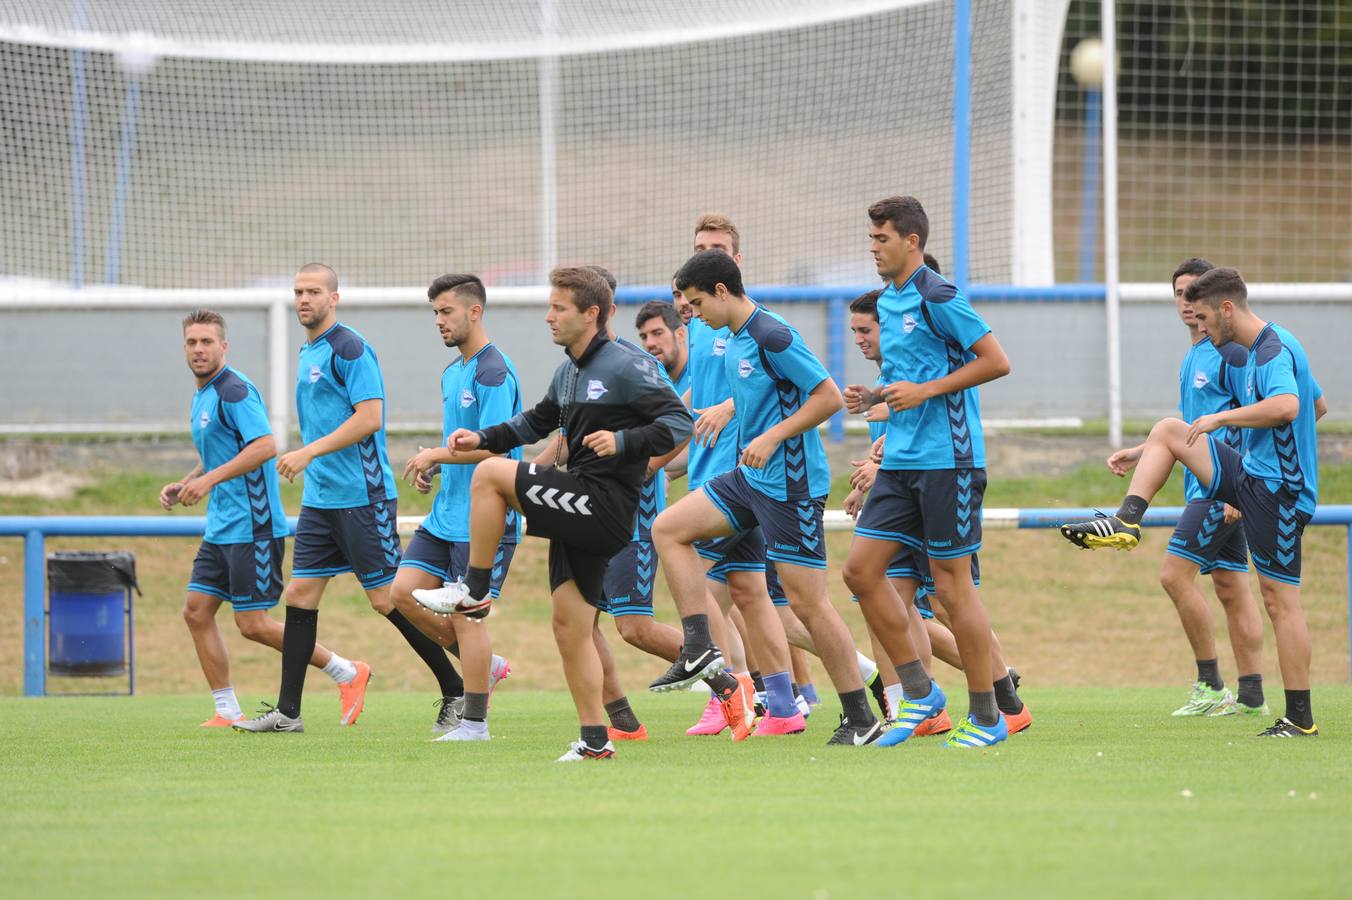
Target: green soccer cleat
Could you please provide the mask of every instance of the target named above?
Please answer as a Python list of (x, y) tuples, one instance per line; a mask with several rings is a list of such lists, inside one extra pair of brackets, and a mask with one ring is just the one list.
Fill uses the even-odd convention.
[(1206, 683), (1199, 681), (1194, 684), (1187, 703), (1171, 713), (1172, 717), (1193, 717), (1211, 715), (1213, 710), (1223, 707), (1227, 703), (1234, 704), (1234, 697), (1227, 688), (1216, 690), (1209, 687)]
[(1264, 703), (1257, 706), (1251, 706), (1241, 703), (1236, 699), (1230, 698), (1204, 714), (1209, 717), (1219, 717), (1235, 715), (1267, 717), (1270, 713), (1268, 704)]
[(1099, 549), (1108, 548), (1120, 550), (1130, 550), (1135, 548), (1141, 540), (1142, 532), (1140, 525), (1123, 523), (1116, 515), (1109, 516), (1099, 513), (1094, 519), (1083, 522), (1062, 524), (1059, 529), (1062, 536), (1072, 543), (1084, 549)]

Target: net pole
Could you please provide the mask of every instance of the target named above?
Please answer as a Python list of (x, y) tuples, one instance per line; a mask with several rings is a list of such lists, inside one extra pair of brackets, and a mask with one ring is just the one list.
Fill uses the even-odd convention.
[(1101, 10), (1101, 38), (1103, 46), (1103, 86), (1102, 90), (1104, 259), (1108, 384), (1108, 433), (1110, 445), (1115, 449), (1123, 447), (1121, 362), (1118, 185), (1118, 115), (1115, 0), (1103, 0)]
[[(80, 288), (83, 283), (83, 265), (85, 210), (85, 142), (86, 97), (85, 50), (77, 48), (72, 51), (72, 92), (71, 129), (72, 172), (71, 191), (71, 282), (73, 287)], [(84, 31), (85, 23), (83, 0), (74, 0), (72, 11), (76, 33)]]
[(287, 336), (287, 304), (280, 294), (268, 305), (268, 368), (269, 418), (278, 454), (287, 451), (289, 442), (290, 394)]
[(971, 0), (956, 0), (954, 5), (953, 134), (953, 252), (952, 273), (954, 282), (962, 292), (967, 290), (969, 274), (970, 144), (971, 36)]
[(135, 139), (136, 119), (139, 105), (140, 89), (140, 77), (133, 77), (128, 84), (123, 123), (116, 166), (114, 201), (109, 228), (105, 269), (105, 284), (116, 284), (120, 276), (120, 257), (126, 205), (129, 193), (132, 162), (132, 149)]
[(554, 0), (541, 0), (541, 26), (545, 47), (539, 66), (539, 111), (541, 143), (541, 284), (548, 284), (548, 275), (556, 264), (558, 255), (557, 144), (555, 114), (557, 94), (558, 56), (551, 52), (558, 25)]

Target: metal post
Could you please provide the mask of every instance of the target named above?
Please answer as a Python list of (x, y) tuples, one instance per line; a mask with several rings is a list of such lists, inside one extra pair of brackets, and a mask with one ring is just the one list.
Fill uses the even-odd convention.
[(268, 377), (269, 413), (275, 443), (279, 454), (287, 449), (289, 442), (289, 408), (292, 386), (289, 376), (289, 358), (287, 344), (288, 306), (280, 295), (269, 304), (267, 333), (268, 341)]
[[(836, 294), (827, 298), (826, 308), (827, 368), (833, 380), (842, 388), (846, 385), (845, 339), (845, 319), (847, 307), (844, 296)], [(840, 411), (831, 417), (829, 431), (829, 437), (832, 442), (838, 444), (844, 440), (844, 412)]]
[(969, 279), (970, 131), (971, 45), (971, 0), (957, 0), (954, 6), (953, 114), (954, 118), (953, 147), (953, 254), (951, 266), (952, 281), (965, 293)]
[(115, 192), (110, 224), (105, 269), (105, 284), (115, 284), (119, 281), (120, 255), (126, 203), (129, 192), (132, 148), (135, 136), (135, 124), (139, 103), (140, 79), (133, 77), (128, 85), (122, 129), (116, 165)]
[[(77, 47), (72, 52), (72, 143), (71, 282), (73, 287), (80, 288), (83, 283), (84, 227), (85, 223), (85, 133), (86, 103), (85, 50)], [(73, 7), (74, 26), (77, 33), (82, 32), (85, 26), (83, 0), (74, 0)]]
[(1108, 381), (1108, 420), (1109, 442), (1113, 448), (1123, 447), (1120, 324), (1120, 288), (1118, 210), (1118, 113), (1115, 20), (1115, 0), (1103, 0), (1101, 7), (1101, 25), (1103, 48), (1103, 163), (1104, 274), (1106, 290), (1106, 314)]
[(45, 536), (41, 530), (35, 528), (26, 532), (24, 539), (24, 696), (45, 696), (46, 657), (45, 634), (46, 630), (45, 577)]
[(1348, 524), (1347, 531), (1347, 547), (1346, 551), (1347, 561), (1348, 593), (1349, 633), (1349, 676), (1352, 680), (1352, 523)]
[(547, 283), (549, 273), (557, 263), (558, 247), (557, 151), (555, 121), (556, 85), (559, 63), (558, 57), (553, 53), (554, 37), (558, 29), (554, 0), (541, 0), (541, 30), (544, 45), (539, 67), (539, 106), (541, 153), (542, 234), (540, 283)]
[(1078, 279), (1081, 284), (1095, 282), (1098, 245), (1099, 185), (1100, 173), (1101, 92), (1098, 88), (1087, 88), (1084, 93), (1085, 101), (1083, 129), (1084, 139), (1082, 166), (1082, 200), (1079, 272)]

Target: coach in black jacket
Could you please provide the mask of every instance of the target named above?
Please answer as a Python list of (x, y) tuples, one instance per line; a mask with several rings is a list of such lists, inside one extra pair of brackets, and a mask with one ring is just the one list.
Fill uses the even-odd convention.
[[(606, 336), (606, 322), (613, 306), (610, 287), (593, 269), (560, 267), (550, 274), (551, 293), (546, 318), (555, 343), (564, 346), (568, 359), (558, 368), (543, 401), (506, 422), (478, 432), (458, 430), (447, 442), (456, 453), (485, 458), (477, 465), (471, 487), (471, 546), (466, 578), (437, 591), (414, 591), (416, 600), (434, 611), (482, 616), (488, 612), (490, 572), (509, 506), (525, 514), (528, 534), (550, 539), (549, 572), (554, 605), (553, 628), (581, 724), (581, 738), (560, 761), (609, 758), (614, 752), (608, 741), (603, 708), (601, 663), (592, 640), (595, 607), (601, 602), (603, 578), (609, 558), (631, 541), (635, 509), (650, 458), (668, 454), (691, 437), (692, 417), (651, 358), (621, 346)], [(568, 471), (491, 456), (548, 436), (557, 427), (568, 441)]]

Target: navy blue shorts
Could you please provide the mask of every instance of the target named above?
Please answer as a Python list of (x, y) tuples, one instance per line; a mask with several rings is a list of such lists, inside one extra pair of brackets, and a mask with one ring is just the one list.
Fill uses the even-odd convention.
[(695, 546), (701, 557), (714, 563), (705, 577), (726, 585), (730, 571), (746, 571), (764, 573), (768, 593), (774, 606), (788, 607), (788, 601), (773, 564), (765, 559), (764, 537), (758, 527), (747, 531), (706, 541), (697, 542)]
[(250, 543), (228, 544), (202, 543), (193, 564), (188, 590), (209, 595), (232, 603), (236, 612), (269, 609), (277, 605), (283, 591), (282, 569), (285, 545), (285, 538), (274, 538)]
[(636, 615), (653, 616), (653, 589), (658, 560), (651, 541), (637, 540), (630, 543), (610, 560), (605, 573), (603, 585), (604, 603), (601, 609), (615, 617)]
[(1300, 585), (1301, 557), (1301, 536), (1311, 516), (1297, 508), (1298, 497), (1283, 484), (1274, 488), (1265, 480), (1253, 477), (1244, 470), (1241, 455), (1214, 435), (1208, 435), (1214, 474), (1207, 498), (1222, 500), (1239, 509), (1243, 516), (1241, 521), (1254, 567), (1261, 575), (1292, 585)]
[(1248, 572), (1248, 552), (1242, 522), (1224, 523), (1224, 502), (1199, 499), (1188, 503), (1173, 534), (1169, 540), (1166, 552), (1197, 564), (1202, 574), (1209, 574), (1218, 569), (1237, 572)]
[(396, 530), (397, 502), (379, 501), (365, 506), (339, 509), (326, 509), (302, 506), (295, 535), (292, 565), (292, 578), (326, 578), (353, 572), (364, 589), (368, 590), (392, 583), (400, 561), (400, 541)]
[(819, 569), (826, 569), (825, 542), (823, 524), (825, 498), (781, 501), (773, 499), (752, 487), (746, 480), (741, 469), (737, 468), (711, 479), (702, 489), (710, 500), (723, 514), (735, 531), (742, 532), (760, 526), (765, 542), (767, 560)]
[[(923, 619), (933, 619), (934, 615), (930, 598), (937, 593), (930, 568), (928, 555), (906, 546), (897, 552), (889, 563), (886, 576), (890, 580), (906, 579), (919, 582), (913, 598), (914, 604)], [(974, 586), (980, 587), (980, 570), (979, 555), (974, 553), (970, 558), (971, 573)], [(856, 603), (857, 598), (851, 597)]]
[[(420, 526), (415, 532), (403, 554), (398, 568), (412, 568), (420, 570), (446, 581), (462, 579), (468, 570), (469, 542), (447, 542)], [(490, 594), (493, 599), (498, 598), (509, 569), (517, 544), (504, 541), (499, 544), (491, 571)]]
[(879, 470), (855, 527), (855, 535), (886, 541), (897, 542), (921, 551), (932, 558), (949, 559), (974, 554), (980, 549), (982, 541), (981, 506), (987, 479), (983, 468), (929, 470)]

